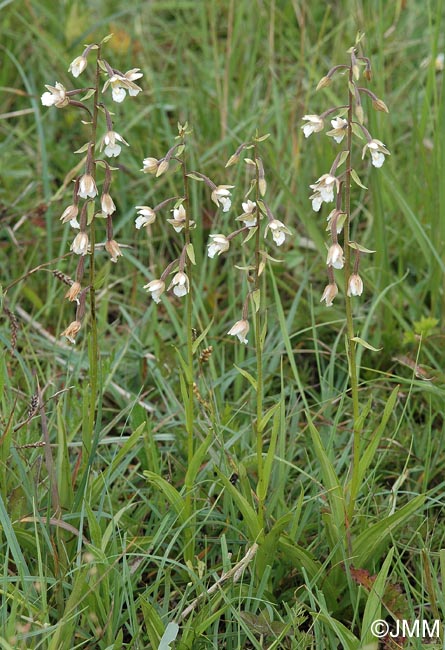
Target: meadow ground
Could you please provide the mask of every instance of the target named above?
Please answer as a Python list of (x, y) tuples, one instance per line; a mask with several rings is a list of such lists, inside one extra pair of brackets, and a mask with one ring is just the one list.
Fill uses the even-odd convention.
[[(77, 1), (1, 0), (0, 119), (0, 263), (1, 267), (0, 452), (0, 648), (7, 650), (271, 648), (306, 649), (443, 648), (445, 611), (444, 471), (445, 337), (445, 106), (443, 90), (444, 2), (225, 0)], [(346, 258), (345, 270), (334, 270), (339, 292), (331, 308), (319, 302), (326, 285), (326, 244), (335, 245), (336, 227), (326, 232), (326, 218), (335, 204), (312, 210), (309, 186), (329, 171), (340, 179), (337, 206), (346, 224), (338, 236)], [(94, 218), (93, 201), (80, 202), (80, 231), (89, 235), (89, 255), (69, 251), (77, 232), (59, 218), (72, 201), (75, 178), (84, 173), (89, 164), (102, 191), (111, 176), (112, 216)], [(105, 66), (94, 97), (96, 49), (88, 52), (88, 67), (75, 79), (67, 67), (85, 48), (113, 33), (100, 52), (119, 71), (141, 68), (140, 91), (118, 103), (102, 87), (110, 72)], [(331, 168), (337, 153), (349, 147), (318, 131), (305, 139), (302, 117), (345, 106), (325, 116), (325, 133), (337, 115), (349, 122), (348, 101), (355, 103), (350, 155)], [(107, 158), (94, 148), (108, 129), (100, 97), (126, 142), (118, 158)], [(316, 92), (317, 83), (335, 65), (349, 66), (357, 32), (366, 33), (357, 50), (372, 61), (372, 79), (364, 58), (357, 63), (360, 78), (340, 67), (329, 84)], [(85, 88), (65, 107), (42, 105), (41, 95), (57, 81), (67, 89)], [(164, 292), (156, 305), (152, 283), (165, 270), (186, 273), (192, 281)], [(361, 297), (344, 296), (357, 251), (346, 240), (376, 252), (360, 255)], [(208, 258), (209, 235), (245, 228), (220, 255)], [(380, 169), (371, 164), (365, 130), (390, 151)], [(154, 222), (135, 229), (136, 206), (158, 207), (167, 197), (173, 200), (157, 209)], [(123, 254), (114, 265), (104, 244), (107, 225)], [(249, 212), (251, 200), (262, 217), (261, 230), (234, 218)], [(246, 345), (227, 332), (240, 320), (251, 324)], [(232, 207), (214, 190), (200, 174), (230, 188)], [(78, 316), (82, 324), (74, 345), (61, 335)], [(162, 159), (174, 145), (167, 169), (148, 169), (147, 157)], [(79, 306), (64, 297), (76, 278), (81, 279)], [(397, 625), (404, 620), (421, 626), (398, 634)], [(367, 88), (390, 109), (377, 111), (369, 94)], [(232, 163), (225, 165), (242, 143), (250, 143)], [(291, 231), (274, 230), (271, 214)], [(72, 103), (83, 98), (91, 113)], [(181, 222), (180, 199), (187, 215)]]

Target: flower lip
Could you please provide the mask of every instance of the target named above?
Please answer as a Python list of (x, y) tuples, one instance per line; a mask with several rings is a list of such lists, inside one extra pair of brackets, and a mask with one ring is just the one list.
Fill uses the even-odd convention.
[(383, 164), (385, 160), (385, 155), (390, 155), (390, 153), (383, 143), (379, 139), (372, 138), (367, 142), (363, 148), (362, 154), (362, 158), (364, 158), (366, 151), (369, 150), (371, 157), (372, 165), (377, 168), (380, 168)]
[(118, 133), (114, 131), (108, 131), (103, 137), (100, 144), (100, 150), (104, 149), (105, 155), (109, 157), (115, 157), (119, 155), (121, 151), (121, 146), (117, 143), (120, 142), (128, 146), (129, 146), (123, 137)]
[(333, 138), (337, 143), (341, 143), (345, 136), (347, 131), (348, 126), (348, 122), (345, 118), (337, 117), (330, 121), (333, 128), (325, 134)]
[(42, 105), (50, 107), (51, 106), (55, 106), (58, 108), (62, 108), (66, 106), (70, 103), (69, 97), (67, 96), (65, 87), (57, 81), (54, 86), (46, 85), (45, 86), (48, 92), (43, 93), (41, 97), (41, 101)]
[(291, 234), (288, 228), (280, 221), (276, 219), (272, 219), (267, 225), (265, 229), (265, 233), (264, 236), (266, 237), (269, 228), (272, 234), (273, 239), (277, 246), (281, 246), (285, 240), (286, 234)]
[(189, 291), (189, 280), (187, 275), (184, 272), (180, 271), (176, 273), (171, 282), (168, 289), (173, 288), (173, 292), (176, 296), (181, 297), (185, 296)]

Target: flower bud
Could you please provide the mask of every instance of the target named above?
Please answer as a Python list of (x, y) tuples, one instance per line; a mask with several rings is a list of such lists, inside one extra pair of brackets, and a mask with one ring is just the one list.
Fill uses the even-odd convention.
[(229, 159), (225, 166), (226, 168), (238, 162), (240, 157), (239, 154), (234, 153)]
[(169, 161), (165, 159), (164, 159), (159, 162), (158, 167), (156, 174), (156, 178), (160, 176), (168, 170), (169, 166)]
[(324, 76), (318, 83), (316, 89), (317, 91), (326, 87), (330, 85), (332, 82), (331, 78), (328, 76)]
[(363, 124), (364, 120), (364, 113), (363, 109), (361, 105), (356, 105), (355, 112), (358, 120), (360, 124)]
[(389, 110), (385, 103), (380, 99), (376, 98), (372, 103), (373, 108), (378, 111), (389, 113)]

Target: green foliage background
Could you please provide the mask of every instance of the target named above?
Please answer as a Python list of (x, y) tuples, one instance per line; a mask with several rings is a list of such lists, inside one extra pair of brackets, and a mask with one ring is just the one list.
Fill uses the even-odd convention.
[[(360, 1), (306, 3), (296, 0), (181, 0), (60, 2), (3, 0), (1, 9), (0, 74), (0, 258), (4, 303), (19, 319), (17, 350), (12, 356), (10, 326), (6, 312), (0, 324), (1, 477), (0, 552), (4, 560), (0, 584), (0, 647), (5, 648), (157, 648), (169, 621), (180, 623), (177, 648), (363, 648), (370, 643), (368, 625), (378, 607), (389, 620), (401, 612), (409, 618), (444, 618), (443, 570), (444, 404), (445, 139), (443, 73), (434, 63), (443, 50), (444, 2)], [(115, 190), (115, 239), (128, 246), (116, 267), (100, 256), (99, 324), (102, 365), (103, 421), (87, 484), (75, 480), (88, 385), (87, 337), (72, 349), (60, 343), (60, 334), (74, 314), (63, 298), (66, 288), (48, 270), (73, 273), (69, 231), (58, 219), (71, 198), (67, 175), (81, 159), (72, 154), (88, 137), (76, 111), (43, 108), (39, 100), (46, 83), (75, 87), (67, 67), (84, 45), (113, 32), (106, 55), (119, 70), (141, 67), (143, 94), (114, 107), (116, 128), (131, 145), (121, 153)], [(359, 241), (377, 253), (363, 260), (364, 296), (354, 305), (358, 334), (383, 351), (361, 354), (361, 405), (369, 403), (364, 442), (380, 437), (364, 476), (357, 518), (352, 534), (335, 499), (346, 485), (350, 460), (350, 410), (344, 342), (344, 308), (340, 297), (329, 311), (318, 303), (325, 282), (325, 218), (311, 211), (308, 185), (328, 170), (335, 154), (330, 139), (315, 135), (305, 141), (300, 117), (345, 102), (341, 80), (316, 95), (315, 84), (334, 64), (343, 63), (358, 30), (366, 32), (365, 49), (373, 64), (372, 90), (388, 104), (390, 115), (369, 112), (368, 129), (392, 151), (382, 170), (361, 166), (361, 178), (370, 191), (354, 189), (354, 228)], [(269, 538), (241, 581), (205, 596), (192, 614), (181, 620), (181, 612), (242, 557), (255, 540), (253, 519), (255, 464), (251, 435), (253, 407), (250, 386), (233, 365), (254, 372), (254, 355), (225, 336), (240, 313), (245, 279), (233, 265), (247, 263), (239, 249), (216, 261), (205, 258), (208, 233), (232, 231), (249, 180), (243, 168), (224, 168), (227, 158), (257, 131), (272, 134), (263, 147), (270, 206), (295, 234), (268, 275), (270, 303), (265, 351), (266, 407), (283, 399), (268, 504)], [(155, 181), (139, 172), (144, 156), (161, 157), (174, 141), (177, 120), (191, 124), (190, 155), (193, 166), (217, 182), (236, 185), (231, 213), (217, 213), (201, 186), (193, 185), (197, 277), (195, 318), (200, 334), (214, 319), (204, 342), (214, 348), (210, 362), (199, 366), (201, 441), (211, 424), (213, 437), (207, 456), (196, 470), (197, 519), (181, 522), (169, 484), (180, 494), (186, 470), (183, 413), (175, 348), (184, 344), (181, 307), (166, 298), (158, 309), (141, 287), (164, 267), (175, 247), (165, 223), (145, 237), (134, 231), (135, 205), (153, 205), (178, 192), (173, 174)], [(21, 427), (38, 383), (45, 391), (47, 418), (63, 515), (54, 522), (47, 469), (41, 447), (24, 447), (42, 440), (42, 422), (38, 415)], [(190, 567), (183, 560), (184, 530), (189, 528), (197, 540), (197, 561)], [(362, 577), (342, 569), (351, 535), (360, 552), (353, 562)], [(384, 408), (397, 385), (390, 411)], [(49, 266), (30, 274), (31, 269), (50, 261)], [(369, 576), (381, 573), (371, 587)]]

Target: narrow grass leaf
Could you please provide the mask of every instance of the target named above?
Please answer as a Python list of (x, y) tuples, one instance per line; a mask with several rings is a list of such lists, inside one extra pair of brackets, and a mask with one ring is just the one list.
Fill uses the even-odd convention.
[(157, 611), (153, 605), (146, 600), (142, 598), (140, 603), (145, 626), (150, 643), (153, 648), (158, 648), (162, 636), (164, 632), (164, 625)]
[(380, 441), (390, 417), (393, 412), (397, 399), (399, 390), (399, 386), (396, 386), (393, 390), (385, 406), (382, 418), (380, 423), (373, 435), (371, 441), (361, 456), (359, 463), (359, 476), (358, 481), (359, 487), (362, 483), (365, 475), (375, 455)]
[(257, 513), (255, 511), (245, 498), (222, 472), (215, 465), (215, 470), (222, 483), (233, 499), (233, 500), (240, 511), (248, 528), (252, 541), (257, 541), (261, 531)]
[(411, 500), (394, 514), (379, 520), (376, 524), (367, 527), (367, 529), (360, 533), (353, 545), (354, 555), (354, 563), (361, 567), (366, 565), (374, 556), (379, 546), (387, 542), (389, 538), (398, 527), (406, 523), (408, 519), (416, 513), (419, 513), (425, 501), (425, 495), (418, 495)]
[(248, 380), (253, 387), (256, 392), (257, 390), (257, 383), (253, 376), (247, 371), (234, 364), (234, 366), (242, 376)]
[(185, 503), (183, 498), (179, 492), (169, 483), (165, 479), (151, 471), (145, 470), (143, 474), (150, 484), (151, 484), (163, 493), (165, 497), (176, 513), (180, 522), (184, 524), (187, 518), (185, 512)]
[(373, 584), (366, 603), (365, 610), (363, 615), (362, 624), (361, 642), (364, 647), (368, 644), (375, 642), (375, 637), (372, 631), (372, 623), (377, 620), (381, 619), (381, 608), (383, 600), (388, 572), (390, 567), (394, 552), (393, 547), (389, 552), (377, 577)]

